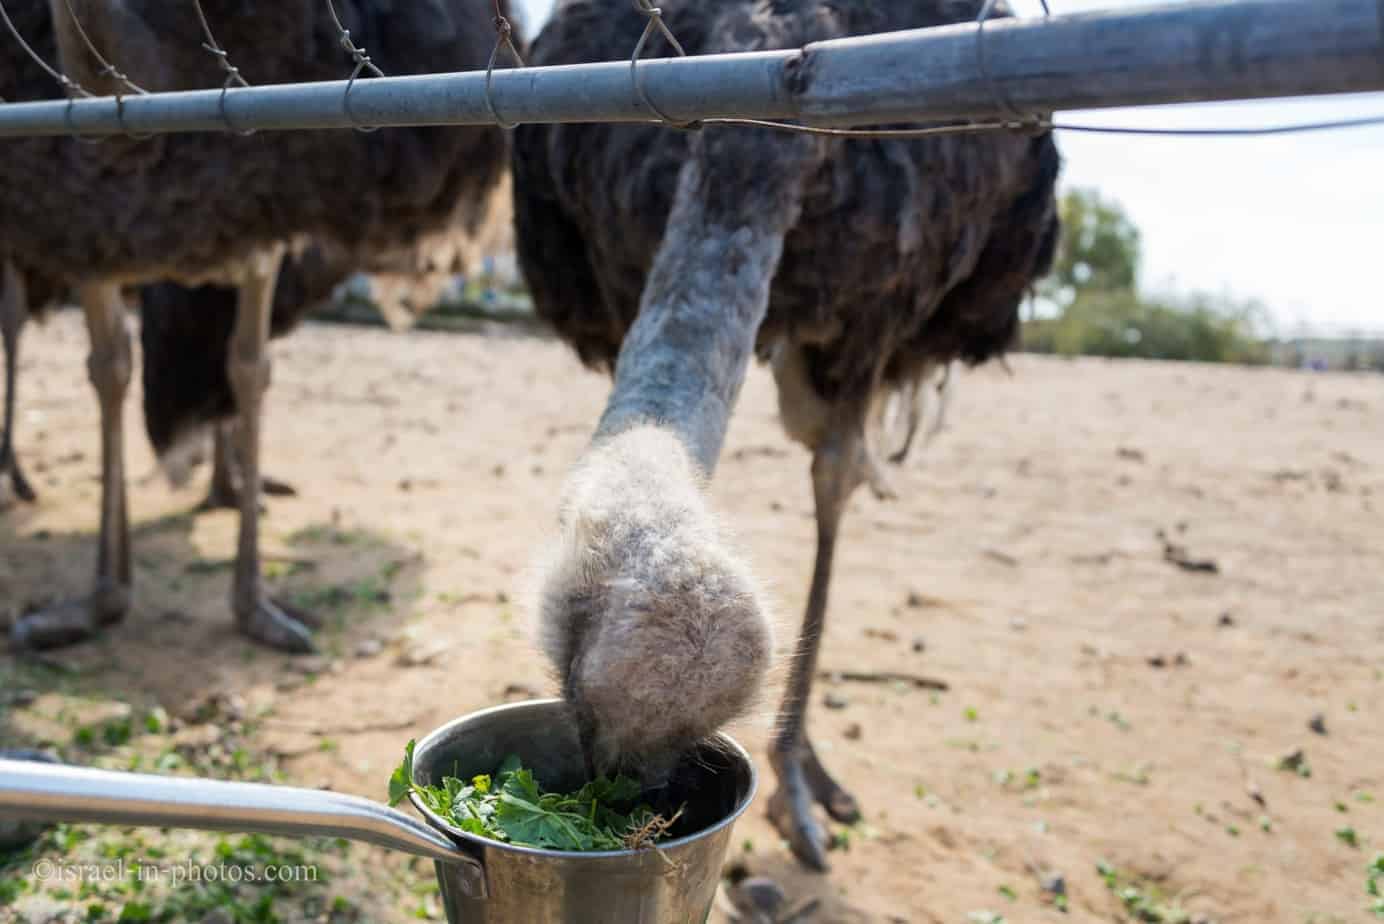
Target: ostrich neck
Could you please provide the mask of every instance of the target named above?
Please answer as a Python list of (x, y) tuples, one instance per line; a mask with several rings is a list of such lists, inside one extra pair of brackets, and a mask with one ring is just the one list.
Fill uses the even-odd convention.
[(601, 441), (642, 423), (655, 423), (675, 433), (708, 477), (713, 473), (768, 304), (771, 284), (781, 257), (785, 235), (798, 218), (803, 180), (816, 148), (798, 139), (763, 141), (763, 135), (718, 132), (719, 138), (706, 138), (683, 169), (665, 235), (645, 285), (638, 318), (626, 336), (617, 363), (613, 392), (594, 438)]

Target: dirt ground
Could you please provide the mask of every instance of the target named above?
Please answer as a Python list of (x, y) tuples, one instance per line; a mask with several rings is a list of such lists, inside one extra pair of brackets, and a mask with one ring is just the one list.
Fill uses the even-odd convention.
[[(1024, 357), (960, 376), (947, 431), (895, 477), (902, 500), (882, 504), (861, 491), (846, 519), (822, 662), (827, 670), (912, 672), (946, 681), (948, 693), (852, 682), (818, 684), (810, 726), (825, 760), (864, 802), (866, 822), (842, 834), (829, 876), (800, 873), (762, 815), (774, 782), (763, 755), (772, 710), (738, 728), (765, 772), (760, 798), (736, 829), (734, 860), (783, 883), (795, 900), (821, 897), (820, 922), (1086, 921), (1349, 922), (1369, 920), (1366, 865), (1384, 846), (1384, 523), (1384, 395), (1377, 377)], [(207, 473), (175, 491), (155, 472), (134, 393), (127, 421), (139, 603), (123, 626), (43, 663), (0, 652), (0, 683), (97, 694), (182, 715), (214, 695), (234, 692), (265, 715), (253, 739), (291, 781), (379, 797), (406, 740), (476, 708), (552, 690), (543, 663), (527, 641), (526, 570), (551, 528), (562, 474), (583, 449), (608, 388), (555, 342), (503, 335), (407, 334), (318, 325), (279, 344), (267, 428), (266, 471), (299, 487), (299, 497), (269, 500), (263, 539), (278, 585), (332, 617), (323, 659), (303, 665), (253, 647), (231, 632), (227, 601), (236, 519), (228, 512), (191, 516)], [(0, 612), (83, 590), (92, 568), (100, 451), (79, 320), (68, 312), (26, 336), (18, 443), (42, 503), (0, 512)], [(745, 389), (713, 492), (792, 627), (805, 601), (814, 535), (807, 455), (780, 432), (770, 377), (756, 368)], [(1160, 531), (1189, 559), (1215, 561), (1218, 574), (1187, 570), (1166, 559)], [(376, 901), (366, 920), (403, 921), (430, 909)], [(6, 735), (36, 740), (31, 706), (11, 709)], [(1062, 876), (1068, 914), (1043, 886)]]

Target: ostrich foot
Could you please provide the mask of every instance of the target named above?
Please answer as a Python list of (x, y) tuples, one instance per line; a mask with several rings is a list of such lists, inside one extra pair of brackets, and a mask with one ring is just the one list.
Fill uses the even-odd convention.
[[(226, 509), (239, 511), (240, 507), (240, 490), (233, 486), (213, 483), (207, 495), (196, 507), (196, 511), (200, 513)], [(263, 504), (259, 509), (264, 512)]]
[[(213, 467), (209, 493), (197, 509), (202, 512), (224, 509), (240, 510), (243, 466), (235, 449), (236, 427), (231, 422), (221, 422), (214, 428), (212, 452)], [(261, 474), (260, 496), (293, 497), (298, 495), (296, 488), (289, 483)], [(258, 511), (264, 513), (264, 507), (261, 503)]]
[(796, 762), (791, 762), (778, 771), (779, 788), (771, 798), (767, 810), (768, 818), (788, 844), (794, 855), (807, 867), (818, 872), (827, 872), (830, 868), (826, 855), (827, 840), (825, 831), (812, 815), (813, 797), (801, 765)]
[(264, 495), (275, 497), (297, 497), (299, 492), (293, 485), (285, 481), (278, 480), (268, 476), (261, 476), (261, 490)]
[(825, 872), (830, 868), (826, 858), (827, 838), (824, 829), (814, 818), (812, 808), (814, 802), (821, 805), (832, 819), (845, 825), (860, 821), (861, 813), (857, 800), (833, 779), (821, 763), (810, 743), (806, 742), (789, 754), (776, 750), (770, 758), (780, 782), (780, 787), (770, 801), (767, 815), (800, 861), (812, 869)]
[(862, 813), (856, 798), (835, 781), (822, 764), (810, 742), (806, 742), (806, 753), (801, 762), (809, 785), (816, 799), (824, 808), (832, 819), (843, 824), (853, 824), (861, 821)]
[[(34, 503), (37, 499), (37, 495), (20, 467), (18, 459), (11, 455), (6, 458), (0, 460), (0, 478), (8, 473), (13, 495), (21, 501), (27, 503)], [(6, 506), (0, 503), (0, 507)]]
[(311, 630), (321, 627), (321, 621), (317, 616), (275, 600), (261, 589), (249, 600), (237, 603), (235, 608), (237, 629), (242, 633), (272, 648), (292, 654), (311, 654), (317, 651)]
[(94, 637), (102, 628), (121, 621), (128, 610), (131, 599), (130, 587), (112, 583), (103, 583), (87, 599), (65, 602), (21, 616), (10, 626), (11, 645), (20, 650), (45, 650), (68, 646)]
[[(197, 507), (197, 512), (207, 512), (224, 509), (239, 510), (241, 501), (240, 490), (237, 486), (214, 481), (207, 496)], [(297, 497), (299, 492), (292, 484), (265, 476), (262, 479), (261, 494), (265, 496), (278, 497)], [(260, 504), (260, 513), (266, 512), (265, 506)]]

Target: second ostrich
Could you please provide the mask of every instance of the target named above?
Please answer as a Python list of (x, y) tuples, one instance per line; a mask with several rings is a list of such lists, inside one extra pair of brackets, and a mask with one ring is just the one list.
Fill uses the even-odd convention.
[[(363, 271), (414, 247), (427, 236), (479, 222), (485, 201), (502, 174), (505, 142), (497, 128), (423, 128), (374, 132), (284, 132), (253, 135), (185, 134), (141, 140), (114, 138), (93, 147), (62, 137), (6, 141), (0, 168), (0, 260), (72, 290), (84, 309), (91, 345), (88, 372), (100, 403), (102, 436), (102, 497), (96, 581), (90, 597), (20, 617), (10, 635), (21, 646), (48, 647), (85, 638), (127, 615), (134, 592), (124, 473), (123, 404), (133, 370), (121, 289), (165, 279), (195, 286), (213, 281), (235, 287), (238, 298), (225, 371), (238, 408), (239, 455), (244, 468), (239, 539), (231, 600), (237, 630), (263, 643), (295, 653), (313, 649), (308, 615), (281, 605), (263, 587), (258, 542), (260, 416), (271, 367), (266, 349), (279, 264), (290, 245), (305, 238), (332, 243)], [(82, 36), (149, 90), (178, 90), (219, 86), (223, 77), (209, 54), (195, 6), (139, 0), (8, 0), (11, 17), (31, 46), (93, 92), (116, 90)], [(484, 67), (493, 45), (494, 0), (446, 0), (401, 5), (385, 0), (334, 0), (355, 40), (392, 73), (420, 73)], [(311, 0), (249, 5), (229, 0), (202, 0), (201, 8), (233, 60), (243, 54), (248, 77), (264, 84), (339, 79), (351, 65), (324, 2)], [(38, 66), (14, 49), (0, 59), (0, 97), (29, 100), (53, 95), (55, 89)]]
[[(916, 393), (916, 385), (953, 360), (977, 363), (1001, 354), (1016, 335), (1021, 298), (1050, 262), (1059, 229), (1053, 193), (1060, 160), (1052, 136), (1017, 133), (847, 141), (712, 124), (694, 134), (653, 126), (521, 126), (514, 138), (515, 209), (520, 260), (539, 311), (592, 367), (613, 370), (614, 388), (589, 450), (564, 489), (558, 545), (544, 575), (540, 607), (543, 642), (577, 711), (594, 765), (630, 764), (657, 778), (676, 752), (747, 710), (765, 677), (771, 641), (762, 598), (738, 554), (727, 547), (704, 498), (750, 358), (756, 353), (773, 367), (786, 431), (810, 450), (817, 523), (816, 560), (803, 624), (771, 753), (779, 784), (769, 815), (804, 864), (826, 869), (826, 840), (813, 804), (842, 822), (859, 818), (859, 804), (828, 772), (809, 740), (804, 723), (824, 627), (838, 529), (849, 498), (860, 484), (890, 494), (878, 457), (878, 403), (893, 392)], [(691, 54), (786, 48), (837, 37), (975, 20), (983, 0), (665, 0), (663, 18)], [(532, 47), (531, 63), (554, 65), (627, 57), (645, 25), (622, 0), (566, 0)]]

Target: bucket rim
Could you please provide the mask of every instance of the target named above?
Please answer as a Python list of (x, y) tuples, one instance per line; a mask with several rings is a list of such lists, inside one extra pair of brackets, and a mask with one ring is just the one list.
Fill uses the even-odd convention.
[[(748, 786), (745, 793), (731, 812), (714, 824), (694, 833), (649, 847), (611, 851), (569, 851), (521, 846), (476, 835), (453, 826), (426, 806), (411, 788), (408, 795), (411, 803), (430, 825), (456, 842), (509, 852), (528, 857), (571, 861), (628, 859), (653, 850), (667, 852), (709, 837), (733, 825), (747, 810), (757, 795), (759, 782), (757, 769), (748, 751), (729, 734), (718, 732), (709, 739), (741, 761), (748, 772)], [(547, 706), (567, 705), (561, 698), (539, 698), (494, 706), (463, 715), (435, 729), (417, 742), (414, 752), (425, 751), (437, 740), (456, 727), (486, 716)]]

